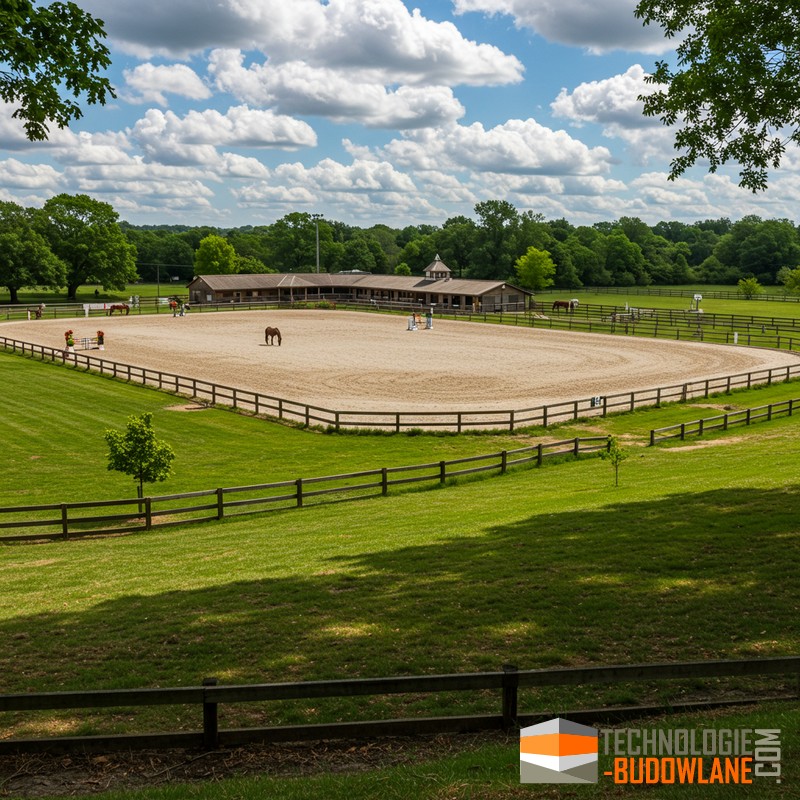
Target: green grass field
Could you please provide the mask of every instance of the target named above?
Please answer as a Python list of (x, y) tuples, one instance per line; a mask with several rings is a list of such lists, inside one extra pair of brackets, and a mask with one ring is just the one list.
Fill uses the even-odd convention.
[[(678, 446), (644, 448), (649, 429), (720, 412), (707, 406), (747, 407), (800, 395), (800, 383), (783, 384), (693, 403), (586, 422), (522, 436), (337, 436), (298, 430), (219, 410), (171, 411), (180, 400), (165, 394), (9, 355), (0, 355), (4, 405), (0, 428), (6, 458), (0, 460), (0, 506), (128, 496), (132, 480), (106, 470), (104, 428), (122, 427), (128, 415), (151, 411), (158, 434), (177, 450), (175, 475), (155, 491), (179, 492), (458, 457), (583, 433), (619, 435), (630, 452), (616, 489), (610, 464), (596, 459), (569, 461), (427, 491), (279, 512), (128, 537), (0, 548), (0, 671), (3, 692), (194, 685), (208, 674), (235, 683), (496, 670), (509, 661), (523, 668), (797, 654), (799, 650), (798, 420), (785, 418)], [(347, 776), (154, 790), (139, 797), (375, 797), (377, 792), (400, 797), (521, 797), (530, 787), (519, 787), (514, 741), (424, 764)], [(393, 716), (497, 712), (496, 696), (419, 696), (226, 708), (222, 727)], [(648, 685), (522, 692), (521, 711), (719, 695), (736, 697), (754, 688), (795, 691), (794, 681), (703, 680), (680, 686)], [(158, 708), (143, 710), (102, 710), (94, 714), (7, 715), (0, 723), (6, 735), (51, 735), (197, 728), (196, 712)], [(796, 730), (797, 706), (788, 707), (785, 725)]]
[[(620, 308), (628, 307), (682, 310), (688, 310), (691, 306), (691, 297), (675, 296), (662, 296), (653, 294), (637, 293), (637, 287), (631, 287), (628, 293), (605, 293), (593, 290), (570, 294), (570, 290), (561, 290), (549, 289), (536, 293), (536, 301), (548, 303), (555, 299), (564, 299), (574, 296), (582, 303), (594, 305), (616, 306)], [(699, 305), (705, 314), (727, 314), (793, 318), (800, 318), (800, 304), (795, 296), (786, 295), (784, 300), (769, 300), (755, 298), (751, 300), (732, 298), (718, 299), (706, 295)], [(692, 287), (700, 294), (716, 291), (727, 292), (736, 292), (736, 286), (702, 286)], [(778, 297), (781, 293), (782, 287), (765, 287), (765, 293)], [(690, 287), (673, 287), (682, 290)]]

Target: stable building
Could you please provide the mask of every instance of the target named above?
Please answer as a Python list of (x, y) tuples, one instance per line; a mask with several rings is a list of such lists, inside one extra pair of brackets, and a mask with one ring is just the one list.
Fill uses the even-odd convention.
[(288, 273), (221, 275), (204, 275), (196, 277), (188, 286), (190, 304), (248, 303), (345, 302), (377, 303), (404, 307), (429, 306), (464, 311), (524, 311), (528, 306), (533, 293), (506, 282), (453, 278), (451, 271), (438, 256), (425, 269), (422, 277), (365, 273), (356, 271), (335, 273)]

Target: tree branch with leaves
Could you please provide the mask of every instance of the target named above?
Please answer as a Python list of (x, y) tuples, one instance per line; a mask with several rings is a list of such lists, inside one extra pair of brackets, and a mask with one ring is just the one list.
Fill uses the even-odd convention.
[(75, 99), (85, 94), (88, 104), (105, 104), (107, 99), (117, 97), (109, 80), (100, 73), (111, 64), (110, 51), (104, 44), (105, 34), (103, 21), (95, 18), (71, 2), (54, 2), (47, 6), (36, 4), (30, 0), (5, 0), (0, 11), (0, 96), (5, 102), (19, 106), (12, 116), (22, 120), (26, 135), (32, 141), (47, 140), (50, 122), (62, 128), (82, 116), (82, 111)]
[(769, 168), (778, 168), (789, 142), (800, 143), (800, 32), (797, 3), (784, 0), (736, 2), (728, 0), (640, 0), (635, 13), (644, 23), (662, 26), (666, 39), (677, 39), (677, 68), (660, 60), (646, 80), (656, 90), (640, 96), (646, 116), (659, 116), (665, 125), (681, 125), (675, 137), (675, 148), (682, 152), (671, 161), (670, 179), (676, 179), (697, 162), (706, 160), (712, 173), (728, 161), (740, 164), (740, 185), (755, 192), (767, 189)]

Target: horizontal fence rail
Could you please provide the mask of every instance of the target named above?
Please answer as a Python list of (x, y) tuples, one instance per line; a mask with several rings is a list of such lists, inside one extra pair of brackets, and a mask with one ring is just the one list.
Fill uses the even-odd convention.
[[(624, 306), (581, 302), (576, 308), (567, 310), (553, 309), (553, 301), (530, 301), (527, 308), (518, 303), (480, 309), (437, 304), (436, 318), (503, 323), (518, 326), (562, 328), (595, 332), (631, 334), (656, 338), (699, 339), (704, 341), (732, 343), (733, 333), (752, 336), (747, 344), (793, 349), (787, 341), (800, 330), (800, 318), (728, 313), (700, 313), (694, 310), (631, 307), (627, 302)], [(334, 309), (378, 313), (428, 310), (430, 306), (422, 302), (398, 301), (341, 295), (326, 295), (322, 298), (292, 301), (263, 298), (251, 298), (235, 301), (199, 303), (192, 306), (192, 313), (207, 313), (264, 310)], [(84, 312), (82, 304), (61, 304), (45, 307), (41, 317), (50, 319), (106, 316), (109, 311), (98, 307)], [(140, 305), (131, 307), (129, 312), (136, 315), (145, 314), (172, 313), (167, 305), (156, 303), (153, 298), (142, 298)], [(0, 319), (17, 320), (31, 318), (31, 309), (23, 306), (1, 306)], [(724, 329), (729, 329), (731, 335), (724, 337)]]
[(769, 421), (780, 416), (792, 416), (794, 411), (800, 407), (800, 399), (792, 399), (766, 405), (734, 411), (723, 414), (651, 430), (648, 443), (652, 446), (658, 442), (673, 439), (683, 440), (688, 436), (700, 435), (717, 430), (725, 431), (737, 425), (744, 425), (748, 426), (755, 423)]
[(460, 432), (471, 430), (517, 430), (530, 427), (541, 427), (581, 418), (688, 400), (734, 389), (789, 380), (800, 375), (800, 362), (783, 367), (766, 369), (638, 391), (586, 398), (520, 409), (500, 410), (409, 412), (335, 410), (218, 384), (204, 380), (117, 362), (80, 352), (71, 352), (0, 336), (0, 347), (10, 352), (84, 369), (117, 379), (170, 392), (207, 405), (228, 408), (306, 426), (316, 426), (330, 430), (359, 429), (391, 430), (398, 433), (411, 430), (446, 430)]
[[(170, 746), (199, 747), (210, 749), (259, 741), (268, 742), (487, 730), (511, 730), (553, 713), (519, 714), (518, 691), (523, 688), (613, 684), (706, 678), (792, 675), (795, 682), (800, 675), (800, 656), (759, 659), (724, 660), (532, 670), (519, 670), (511, 664), (496, 672), (243, 685), (218, 685), (216, 678), (205, 678), (202, 686), (170, 688), (65, 692), (0, 695), (0, 712), (23, 712), (47, 710), (170, 705), (202, 706), (202, 731), (120, 735), (0, 740), (0, 754), (24, 752), (105, 750)], [(495, 690), (501, 694), (500, 713), (487, 715), (341, 722), (305, 725), (219, 730), (219, 707), (223, 704), (414, 693), (469, 692)], [(796, 699), (795, 693), (791, 697), (706, 701), (654, 707), (642, 706), (558, 712), (575, 720), (623, 719), (652, 713), (758, 702), (765, 699)]]
[[(644, 287), (640, 286), (624, 287), (583, 287), (564, 290), (565, 293), (588, 294), (650, 295), (655, 296), (675, 296), (691, 298), (696, 294), (702, 294), (704, 299), (733, 299), (744, 300), (743, 295), (738, 290), (707, 290), (702, 287), (691, 289), (679, 289), (663, 287)], [(777, 294), (763, 293), (752, 299), (774, 302), (800, 302), (800, 296), (787, 294)]]
[(452, 478), (487, 472), (503, 474), (510, 468), (528, 465), (540, 466), (547, 458), (590, 454), (608, 449), (608, 436), (576, 438), (458, 459), (397, 467), (386, 467), (337, 475), (306, 478), (254, 485), (213, 489), (151, 497), (0, 508), (0, 542), (17, 542), (44, 539), (67, 539), (150, 530), (154, 527), (213, 521), (275, 509), (298, 508), (313, 502), (338, 501), (387, 494), (390, 488), (415, 483), (443, 483)]

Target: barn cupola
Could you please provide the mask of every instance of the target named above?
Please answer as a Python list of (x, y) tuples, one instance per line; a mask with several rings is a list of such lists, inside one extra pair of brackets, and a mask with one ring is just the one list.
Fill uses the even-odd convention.
[(451, 277), (451, 271), (441, 259), (437, 253), (433, 262), (430, 263), (424, 270), (426, 280), (449, 280)]

